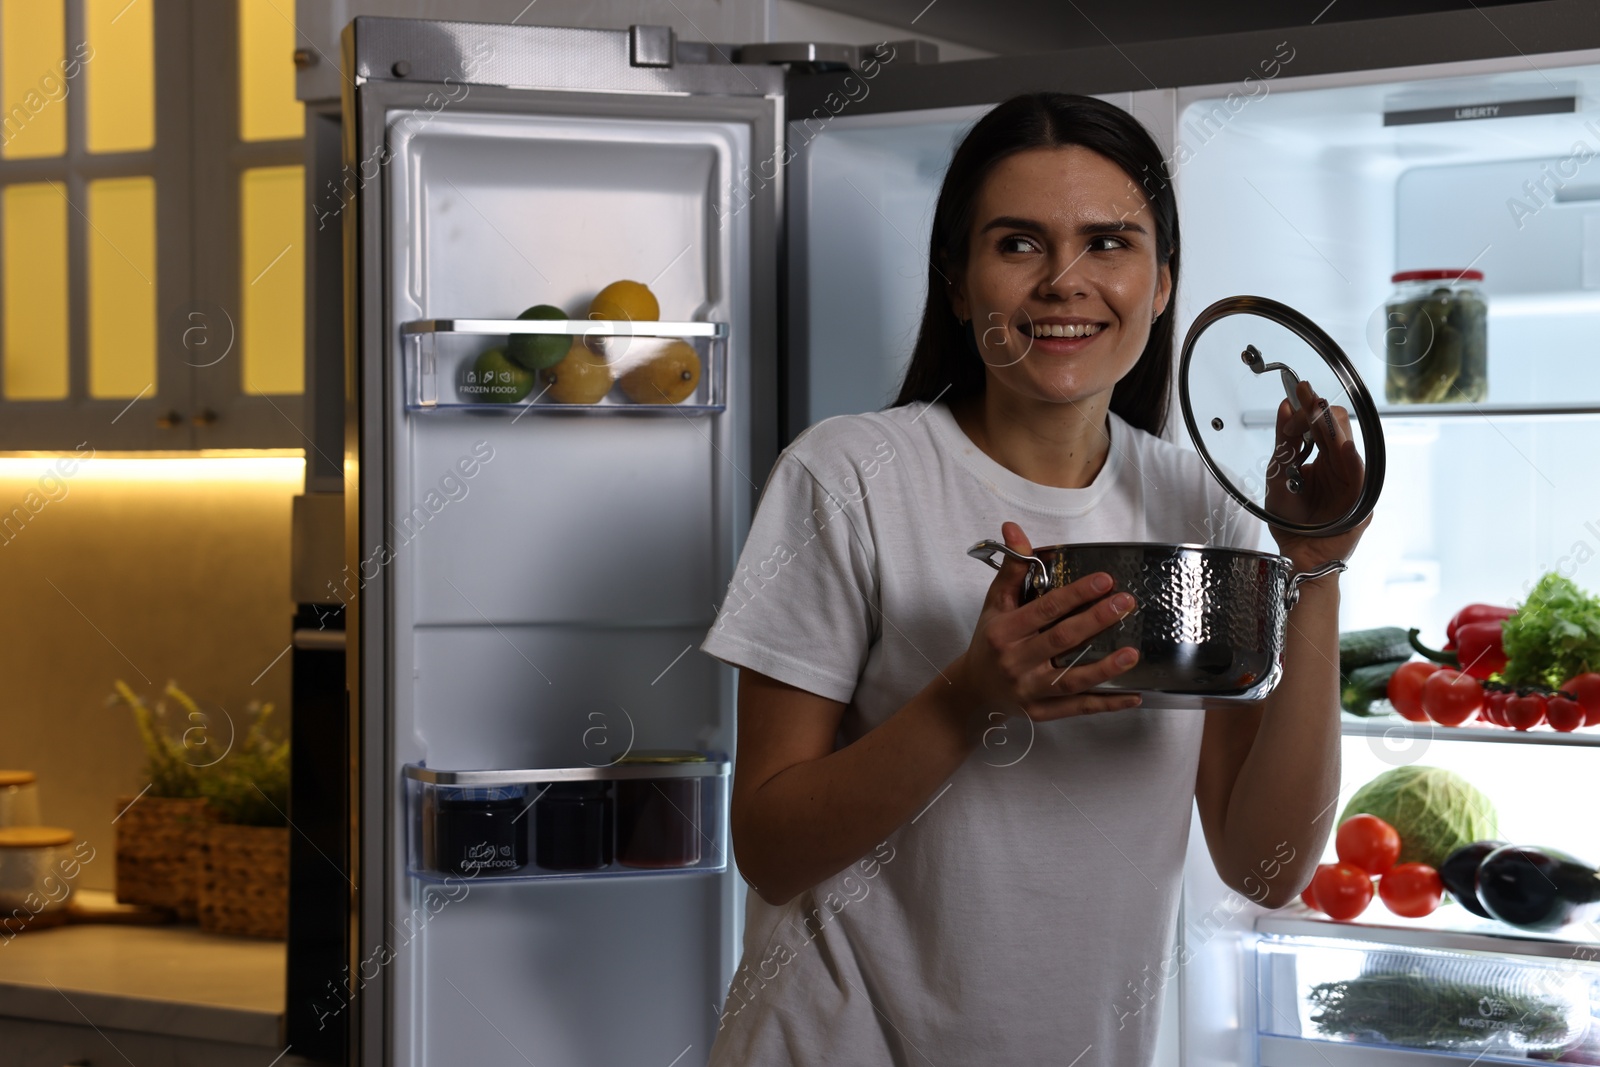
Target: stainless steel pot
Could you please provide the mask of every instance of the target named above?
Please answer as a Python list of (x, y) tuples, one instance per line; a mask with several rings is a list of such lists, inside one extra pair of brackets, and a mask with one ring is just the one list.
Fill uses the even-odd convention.
[(997, 552), (1029, 564), (1021, 601), (1025, 602), (1098, 571), (1110, 574), (1117, 590), (1131, 593), (1139, 603), (1133, 612), (1089, 640), (1051, 660), (1059, 668), (1096, 662), (1123, 647), (1138, 649), (1141, 658), (1133, 668), (1095, 690), (1144, 693), (1144, 707), (1193, 706), (1202, 700), (1245, 701), (1263, 698), (1279, 682), (1284, 632), (1289, 611), (1298, 600), (1300, 584), (1345, 569), (1343, 561), (1333, 561), (1312, 572), (1295, 573), (1289, 558), (1263, 552), (1192, 545), (1140, 543), (1096, 543), (1048, 546), (1026, 556), (995, 540), (983, 540), (967, 552), (998, 570)]
[[(1237, 504), (1272, 527), (1306, 536), (1327, 537), (1356, 528), (1371, 512), (1382, 490), (1385, 462), (1383, 434), (1376, 407), (1350, 360), (1326, 332), (1293, 308), (1263, 297), (1238, 296), (1221, 299), (1201, 312), (1185, 335), (1178, 366), (1178, 392), (1185, 426), (1205, 467)], [(1099, 690), (1142, 693), (1146, 707), (1178, 707), (1260, 699), (1279, 681), (1287, 617), (1302, 583), (1346, 568), (1337, 560), (1309, 573), (1295, 573), (1290, 559), (1273, 553), (1189, 544), (1099, 543), (1048, 546), (1023, 557), (996, 540), (984, 540), (968, 551), (998, 569), (995, 553), (1007, 553), (1029, 562), (1023, 601), (1098, 571), (1111, 574), (1118, 588), (1136, 596), (1139, 606), (1114, 626), (1052, 660), (1059, 667), (1094, 662), (1125, 646), (1138, 649), (1141, 661)], [(1298, 440), (1278, 440), (1279, 410), (1300, 412), (1302, 382), (1321, 400), (1312, 418), (1331, 420), (1333, 406), (1349, 413), (1350, 442), (1363, 463), (1360, 483), (1304, 476), (1310, 456), (1329, 435), (1303, 431)]]

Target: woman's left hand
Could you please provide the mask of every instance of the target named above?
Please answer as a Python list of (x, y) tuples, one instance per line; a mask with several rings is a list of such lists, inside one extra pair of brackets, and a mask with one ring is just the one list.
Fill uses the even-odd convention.
[[(1302, 381), (1296, 386), (1301, 408), (1296, 412), (1286, 400), (1279, 405), (1274, 459), (1267, 473), (1266, 510), (1296, 523), (1327, 522), (1349, 513), (1359, 497), (1364, 479), (1364, 462), (1353, 441), (1347, 411), (1317, 396), (1309, 383)], [(1330, 561), (1348, 559), (1370, 521), (1370, 515), (1353, 529), (1329, 537), (1311, 536), (1274, 526), (1270, 528), (1282, 554), (1291, 559), (1299, 572), (1314, 569)], [(1300, 489), (1292, 493), (1288, 486), (1288, 472), (1308, 430), (1316, 446), (1315, 459), (1299, 465)]]

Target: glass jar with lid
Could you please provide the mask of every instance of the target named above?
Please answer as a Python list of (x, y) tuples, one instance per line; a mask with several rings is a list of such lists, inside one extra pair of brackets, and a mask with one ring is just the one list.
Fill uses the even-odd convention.
[(435, 800), (434, 833), (434, 868), (468, 876), (512, 872), (525, 867), (528, 861), (528, 841), (527, 824), (522, 818), (527, 805), (524, 786), (499, 787), (441, 787)]
[(1389, 404), (1479, 403), (1487, 399), (1487, 317), (1481, 270), (1433, 269), (1401, 271), (1391, 276), (1396, 288), (1386, 304), (1385, 357), (1385, 397)]
[(0, 913), (7, 913), (7, 919), (21, 918), (64, 907), (72, 889), (70, 871), (75, 873), (72, 843), (75, 835), (69, 828), (32, 825), (0, 828)]
[(613, 860), (613, 805), (610, 782), (604, 779), (551, 782), (540, 791), (535, 807), (535, 862), (541, 868), (553, 871), (599, 870), (610, 866)]
[[(624, 779), (617, 782), (616, 833), (616, 860), (624, 866), (636, 868), (670, 868), (695, 866), (701, 859), (701, 844), (706, 835), (701, 824), (702, 783), (699, 776)], [(665, 765), (707, 762), (705, 753), (689, 750), (652, 750), (633, 752), (617, 760), (617, 765)]]

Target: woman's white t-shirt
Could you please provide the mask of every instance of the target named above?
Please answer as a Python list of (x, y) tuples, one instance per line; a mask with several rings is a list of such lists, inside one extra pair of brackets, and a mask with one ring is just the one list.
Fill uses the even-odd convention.
[[(1148, 1065), (1158, 1025), (1157, 974), (1171, 975), (1176, 913), (1202, 727), (1202, 712), (1139, 709), (1038, 723), (1019, 717), (991, 727), (982, 744), (916, 816), (854, 865), (777, 908), (749, 892), (743, 959), (728, 993), (710, 1062), (721, 1067), (889, 1065)], [(1227, 496), (1193, 453), (1108, 416), (1109, 456), (1091, 486), (1072, 490), (1033, 483), (1000, 465), (970, 442), (943, 403), (919, 402), (874, 413), (831, 417), (807, 429), (778, 457), (717, 620), (700, 648), (718, 659), (847, 704), (836, 745), (847, 745), (892, 715), (967, 649), (994, 571), (965, 550), (1016, 520), (1034, 546), (1102, 541), (1188, 542), (1255, 549), (1262, 527)]]

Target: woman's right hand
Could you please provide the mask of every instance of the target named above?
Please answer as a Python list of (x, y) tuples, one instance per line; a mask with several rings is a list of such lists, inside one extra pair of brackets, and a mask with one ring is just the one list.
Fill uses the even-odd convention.
[[(1061, 668), (1050, 663), (1053, 657), (1079, 645), (1120, 620), (1137, 605), (1130, 593), (1114, 591), (1110, 575), (1094, 573), (1018, 607), (1028, 564), (1007, 556), (989, 588), (969, 649), (953, 664), (960, 699), (976, 721), (997, 710), (1007, 715), (1024, 714), (1035, 721), (1130, 708), (1140, 704), (1138, 695), (1087, 693), (1089, 689), (1129, 670), (1138, 660), (1137, 650), (1124, 649), (1099, 661)], [(1033, 551), (1021, 527), (1008, 521), (1002, 525), (1002, 535), (1008, 547), (1025, 554)]]

